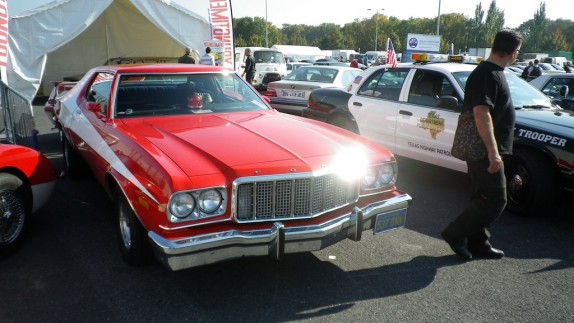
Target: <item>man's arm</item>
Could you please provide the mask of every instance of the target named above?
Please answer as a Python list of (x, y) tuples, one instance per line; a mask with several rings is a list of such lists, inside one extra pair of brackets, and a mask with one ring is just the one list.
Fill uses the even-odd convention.
[(492, 120), (490, 113), (490, 107), (486, 105), (478, 105), (473, 108), (473, 113), (476, 125), (480, 136), (487, 149), (488, 157), (490, 163), (487, 171), (490, 173), (494, 173), (498, 172), (501, 168), (502, 164), (502, 160), (499, 154), (495, 137), (494, 132)]

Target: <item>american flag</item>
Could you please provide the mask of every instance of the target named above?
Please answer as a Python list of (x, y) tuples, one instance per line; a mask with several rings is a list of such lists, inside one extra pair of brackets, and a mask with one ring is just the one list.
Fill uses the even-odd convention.
[(386, 60), (386, 64), (388, 64), (392, 65), (392, 69), (393, 68), (397, 67), (397, 62), (396, 55), (394, 47), (390, 38), (388, 38), (387, 47)]

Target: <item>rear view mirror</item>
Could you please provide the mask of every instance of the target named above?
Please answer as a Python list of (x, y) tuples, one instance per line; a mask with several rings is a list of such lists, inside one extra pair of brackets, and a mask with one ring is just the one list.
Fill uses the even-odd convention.
[(88, 102), (88, 110), (92, 112), (97, 112), (97, 113), (101, 112), (101, 104), (97, 102)]
[(568, 85), (563, 85), (560, 89), (559, 94), (562, 99), (568, 96), (569, 90), (569, 89)]
[(452, 110), (457, 111), (461, 111), (461, 106), (460, 108), (458, 100), (456, 97), (452, 96), (442, 96), (437, 100), (437, 105), (438, 107)]

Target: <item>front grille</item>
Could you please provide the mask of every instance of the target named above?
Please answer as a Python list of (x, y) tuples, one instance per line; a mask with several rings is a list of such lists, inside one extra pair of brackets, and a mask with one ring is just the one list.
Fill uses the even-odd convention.
[(345, 181), (333, 174), (318, 176), (300, 176), (274, 177), (262, 180), (262, 176), (238, 180), (234, 186), (234, 201), (235, 217), (241, 222), (273, 220), (278, 219), (296, 219), (313, 217), (333, 209), (347, 205), (357, 200), (358, 196), (358, 183)]

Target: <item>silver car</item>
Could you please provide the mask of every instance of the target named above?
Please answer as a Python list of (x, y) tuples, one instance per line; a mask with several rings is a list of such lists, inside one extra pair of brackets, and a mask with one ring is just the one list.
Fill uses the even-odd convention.
[(288, 75), (282, 80), (269, 83), (265, 95), (269, 97), (271, 106), (279, 111), (297, 115), (301, 115), (304, 108), (306, 108), (309, 95), (313, 89), (329, 87), (342, 88), (349, 86), (353, 81), (362, 71), (361, 69), (342, 66), (317, 66), (303, 66), (298, 68)]

